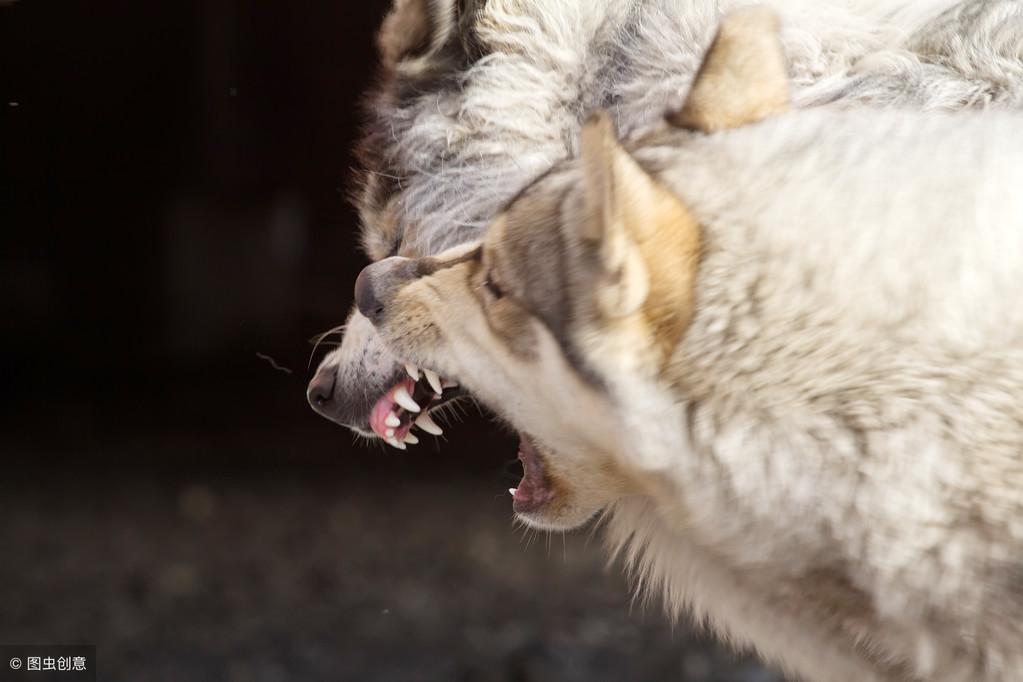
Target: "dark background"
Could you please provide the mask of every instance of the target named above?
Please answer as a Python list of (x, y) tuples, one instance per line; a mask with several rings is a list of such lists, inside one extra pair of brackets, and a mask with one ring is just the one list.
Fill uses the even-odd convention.
[(441, 446), (431, 440), (407, 452), (353, 445), (351, 434), (315, 415), (305, 404), (304, 388), (326, 346), (314, 354), (309, 338), (342, 322), (350, 306), (352, 284), (365, 259), (357, 247), (356, 220), (346, 198), (358, 121), (358, 99), (376, 71), (372, 37), (388, 3), (243, 1), (69, 2), (0, 2), (0, 148), (3, 156), (0, 270), (2, 405), (0, 445), (0, 643), (96, 643), (102, 680), (769, 680), (777, 678), (665, 622), (658, 605), (634, 601), (617, 567), (608, 568), (592, 532), (550, 537), (515, 528), (505, 490), (519, 479), (514, 442), (472, 410)]

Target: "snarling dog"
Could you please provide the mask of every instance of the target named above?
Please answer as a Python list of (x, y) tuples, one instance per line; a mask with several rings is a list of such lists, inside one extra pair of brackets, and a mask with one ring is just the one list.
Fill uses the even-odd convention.
[(542, 527), (566, 527), (606, 508), (610, 542), (674, 610), (689, 605), (727, 634), (807, 680), (1018, 680), (1023, 660), (1023, 335), (1023, 114), (996, 112), (949, 115), (877, 110), (791, 110), (786, 65), (770, 12), (750, 8), (726, 19), (683, 105), (660, 127), (637, 140), (620, 142), (608, 115), (597, 114), (582, 128), (579, 158), (559, 164), (501, 211), (481, 242), (426, 258), (391, 257), (368, 267), (358, 278), (357, 304), (397, 356), (454, 378), (546, 450), (527, 453), (524, 481), (513, 494), (524, 520)]
[[(722, 12), (743, 2), (731, 0), (397, 0), (379, 35), (382, 62), (379, 78), (368, 99), (366, 133), (358, 151), (362, 173), (357, 202), (362, 219), (362, 240), (371, 261), (395, 255), (419, 258), (480, 239), (484, 228), (508, 200), (562, 159), (575, 154), (583, 116), (600, 107), (608, 108), (621, 134), (634, 136), (655, 125), (687, 90)], [(789, 58), (794, 106), (895, 106), (929, 110), (1018, 105), (1023, 97), (1023, 5), (1013, 0), (769, 0), (783, 18), (782, 40)], [(307, 393), (316, 411), (367, 436), (385, 438), (400, 447), (404, 442), (386, 432), (406, 433), (415, 420), (458, 395), (450, 386), (437, 399), (423, 376), (411, 379), (362, 315), (355, 311), (348, 321), (342, 346), (324, 359)], [(434, 433), (440, 427), (423, 418)]]

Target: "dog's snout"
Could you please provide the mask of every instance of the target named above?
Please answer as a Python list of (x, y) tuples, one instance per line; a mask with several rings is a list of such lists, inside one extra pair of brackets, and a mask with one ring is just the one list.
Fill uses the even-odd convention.
[(332, 419), (335, 408), (335, 399), (334, 395), (336, 380), (336, 372), (333, 366), (324, 366), (319, 368), (309, 384), (307, 390), (307, 400), (315, 412)]
[(374, 264), (363, 269), (357, 278), (355, 285), (355, 297), (356, 305), (361, 314), (371, 321), (376, 321), (383, 312), (383, 307), (377, 297), (373, 279), (373, 272)]

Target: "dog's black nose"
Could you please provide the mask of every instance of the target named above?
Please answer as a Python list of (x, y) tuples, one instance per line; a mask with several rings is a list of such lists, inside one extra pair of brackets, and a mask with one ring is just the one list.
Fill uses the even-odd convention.
[(309, 384), (307, 390), (307, 399), (313, 410), (329, 419), (333, 419), (336, 408), (334, 393), (336, 381), (336, 369), (332, 366), (322, 366), (317, 372)]
[(376, 294), (372, 278), (371, 270), (375, 264), (371, 264), (362, 270), (357, 279), (355, 285), (355, 299), (357, 307), (362, 315), (373, 322), (377, 321), (384, 310)]

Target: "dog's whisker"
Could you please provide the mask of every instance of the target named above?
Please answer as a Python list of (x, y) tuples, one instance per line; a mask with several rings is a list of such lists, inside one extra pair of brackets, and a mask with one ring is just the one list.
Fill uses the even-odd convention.
[[(310, 353), (307, 363), (307, 371), (311, 366), (311, 362), (319, 346), (326, 339), (335, 334), (343, 336), (348, 324), (342, 324), (328, 330), (312, 337), (309, 342), (313, 344), (313, 348)], [(338, 343), (334, 345), (340, 345), (340, 341)]]

